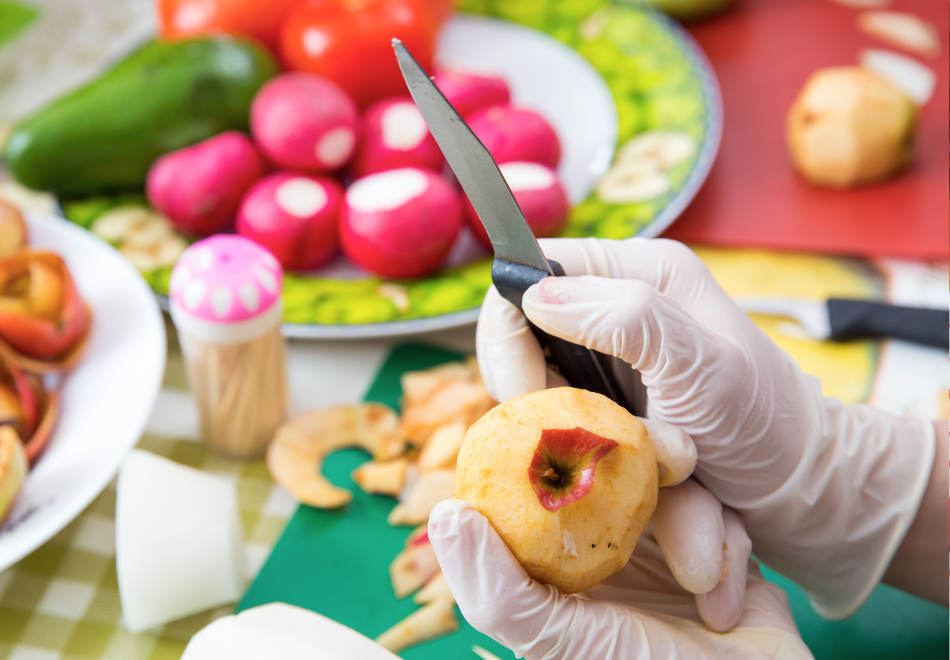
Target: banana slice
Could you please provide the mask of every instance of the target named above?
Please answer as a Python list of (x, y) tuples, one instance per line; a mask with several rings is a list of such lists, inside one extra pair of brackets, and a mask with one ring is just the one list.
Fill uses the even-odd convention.
[(185, 250), (187, 246), (186, 242), (179, 236), (175, 234), (159, 236), (157, 241), (148, 245), (142, 245), (126, 242), (120, 247), (120, 251), (140, 272), (150, 272), (165, 267), (173, 265)]
[(109, 210), (99, 216), (91, 225), (92, 232), (107, 242), (118, 244), (124, 242), (129, 235), (134, 232), (136, 227), (144, 223), (148, 223), (151, 213), (147, 208), (140, 206), (121, 206)]
[(690, 135), (684, 132), (662, 131), (647, 131), (636, 136), (624, 144), (619, 150), (616, 159), (617, 164), (649, 162), (655, 163), (657, 169), (664, 171), (692, 157), (696, 152), (697, 148), (695, 139)]
[(647, 201), (658, 198), (668, 192), (672, 186), (670, 179), (666, 174), (659, 170), (653, 161), (641, 161), (639, 162), (619, 162), (602, 177), (596, 188), (597, 194), (601, 201), (613, 204), (620, 204)]

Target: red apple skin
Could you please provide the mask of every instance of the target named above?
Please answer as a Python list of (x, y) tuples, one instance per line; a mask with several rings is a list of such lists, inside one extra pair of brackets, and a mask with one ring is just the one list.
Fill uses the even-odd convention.
[(255, 141), (263, 154), (279, 167), (315, 173), (333, 172), (348, 163), (355, 151), (360, 129), (359, 111), (353, 99), (336, 83), (324, 77), (304, 72), (283, 73), (267, 82), (256, 95), (252, 103), (250, 115), (251, 131)]
[(559, 140), (552, 126), (540, 115), (533, 111), (509, 105), (488, 107), (473, 114), (466, 120), (472, 130), (490, 152), (498, 163), (514, 161), (528, 161), (541, 163), (552, 169), (556, 169), (560, 159), (561, 151)]
[[(521, 208), (527, 222), (538, 238), (555, 237), (566, 224), (570, 209), (570, 205), (565, 190), (558, 180), (553, 170), (545, 168), (551, 175), (552, 185), (543, 189), (529, 188), (518, 188), (518, 182), (505, 173), (506, 167), (515, 163), (503, 163), (500, 168), (505, 175), (516, 201)], [(487, 248), (492, 249), (489, 236), (467, 196), (463, 196), (466, 221), (476, 239)], [(538, 167), (545, 167), (541, 164), (530, 163)]]
[(463, 118), (485, 108), (497, 105), (508, 105), (510, 101), (510, 91), (505, 79), (499, 76), (485, 75), (452, 70), (444, 70), (437, 73), (434, 77), (434, 82), (446, 98)]
[(148, 174), (146, 187), (148, 200), (151, 206), (162, 213), (182, 232), (196, 236), (207, 236), (227, 226), (233, 219), (243, 195), (265, 172), (265, 165), (249, 137), (237, 131), (227, 131), (199, 143), (161, 156), (152, 165)]
[(361, 177), (377, 172), (404, 167), (421, 167), (441, 172), (443, 159), (440, 149), (426, 127), (423, 134), (420, 130), (421, 140), (410, 148), (394, 148), (392, 144), (387, 144), (387, 128), (390, 132), (392, 124), (387, 122), (387, 116), (392, 117), (392, 113), (400, 111), (416, 113), (409, 116), (413, 120), (417, 117), (423, 128), (426, 124), (411, 97), (407, 95), (385, 99), (370, 106), (363, 117), (363, 133), (360, 146), (355, 157), (351, 170), (354, 176)]
[[(425, 276), (439, 268), (445, 259), (460, 229), (462, 209), (458, 194), (451, 184), (434, 172), (418, 168), (404, 168), (374, 174), (354, 182), (346, 194), (341, 226), (341, 240), (344, 253), (351, 261), (366, 269), (385, 277), (396, 278), (415, 278)], [(425, 190), (394, 208), (381, 210), (366, 210), (355, 203), (357, 187), (363, 182), (365, 191), (382, 179), (372, 177), (387, 177), (406, 172), (415, 172), (427, 179)]]
[[(241, 204), (236, 223), (237, 232), (268, 249), (287, 270), (312, 270), (333, 259), (339, 252), (338, 227), (344, 191), (337, 181), (324, 177), (313, 177), (286, 172), (278, 172), (262, 179), (250, 189)], [(289, 191), (302, 185), (305, 192), (320, 190), (325, 197), (324, 203), (314, 210), (312, 200), (305, 199), (296, 209), (288, 206), (286, 200), (282, 204), (281, 190)]]

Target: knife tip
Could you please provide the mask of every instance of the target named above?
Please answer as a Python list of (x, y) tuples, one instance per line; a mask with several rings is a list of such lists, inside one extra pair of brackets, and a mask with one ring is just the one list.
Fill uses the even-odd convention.
[(396, 38), (392, 38), (391, 42), (393, 46), (394, 46), (398, 45), (402, 43), (400, 39)]

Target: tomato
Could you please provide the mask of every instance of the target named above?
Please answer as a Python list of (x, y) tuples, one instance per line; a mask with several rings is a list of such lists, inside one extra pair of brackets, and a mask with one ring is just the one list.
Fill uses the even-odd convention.
[(345, 89), (362, 109), (385, 97), (407, 94), (407, 89), (395, 58), (391, 42), (392, 38), (400, 38), (424, 69), (431, 70), (436, 28), (436, 22), (428, 9), (427, 0), (308, 0), (293, 9), (287, 17), (280, 34), (279, 51), (284, 65), (290, 69), (309, 72), (329, 78)]
[(445, 22), (455, 10), (456, 0), (424, 0), (430, 13), (439, 25)]
[(261, 42), (272, 50), (276, 49), (277, 39), (282, 22), (292, 7), (301, 0), (158, 0), (159, 32), (162, 37), (170, 40), (210, 34), (227, 34), (252, 38)]

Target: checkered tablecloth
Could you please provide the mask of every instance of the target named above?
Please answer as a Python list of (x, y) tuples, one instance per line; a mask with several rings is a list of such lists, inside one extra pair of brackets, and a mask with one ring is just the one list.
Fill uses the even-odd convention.
[[(178, 660), (190, 637), (214, 619), (230, 613), (231, 605), (182, 619), (149, 632), (132, 634), (122, 624), (115, 560), (115, 481), (76, 519), (44, 545), (12, 567), (0, 573), (0, 660)], [(221, 459), (209, 454), (195, 439), (179, 439), (148, 434), (141, 437), (138, 447), (189, 466), (235, 479), (245, 540), (245, 556), (249, 582), (263, 564), (297, 503), (272, 481), (263, 462), (243, 463)], [(165, 387), (158, 403), (166, 417), (175, 418), (175, 403), (188, 400), (180, 357), (172, 353), (169, 358)]]

